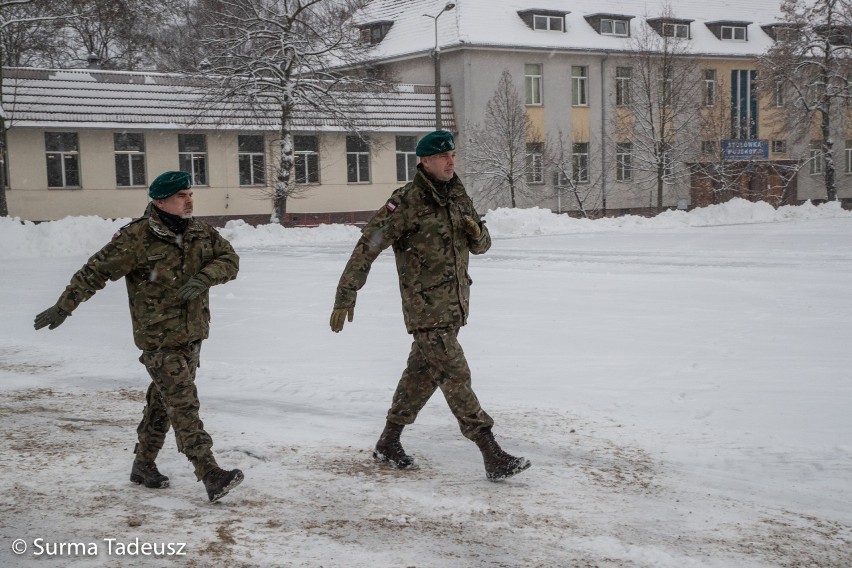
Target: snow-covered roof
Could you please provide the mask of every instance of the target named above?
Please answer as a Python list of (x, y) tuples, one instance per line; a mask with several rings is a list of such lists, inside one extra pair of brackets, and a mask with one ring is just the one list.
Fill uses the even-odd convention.
[[(277, 129), (276, 108), (273, 104), (259, 116), (244, 105), (233, 103), (201, 111), (202, 91), (185, 75), (173, 74), (90, 70), (64, 70), (21, 68), (5, 68), (3, 79), (3, 107), (13, 127), (77, 128), (185, 129), (189, 127), (242, 130), (249, 129), (262, 130)], [(397, 85), (395, 91), (387, 93), (357, 92), (346, 95), (358, 111), (353, 123), (371, 131), (422, 131), (434, 128), (434, 87), (430, 85)], [(298, 130), (341, 131), (342, 127), (327, 119), (303, 110), (296, 110), (293, 127)], [(442, 89), (442, 117), (447, 128), (455, 129), (453, 109), (449, 88)]]
[[(456, 0), (454, 8), (440, 15), (437, 21), (438, 43), (442, 49), (464, 47), (481, 47), (579, 51), (616, 52), (630, 50), (630, 38), (601, 35), (592, 27), (586, 17), (608, 13), (633, 17), (630, 24), (634, 30), (648, 19), (658, 18), (665, 14), (679, 20), (691, 21), (690, 52), (700, 55), (743, 57), (759, 55), (772, 45), (772, 39), (760, 27), (781, 21), (780, 0), (677, 0), (671, 3), (664, 0)], [(447, 4), (447, 0), (373, 0), (358, 20), (364, 24), (384, 20), (394, 22), (381, 42), (377, 44), (373, 54), (379, 61), (423, 54), (435, 48), (435, 17)], [(565, 32), (534, 30), (521, 19), (519, 12), (565, 12)], [(721, 20), (748, 22), (748, 41), (723, 41), (716, 37), (706, 24)], [(670, 13), (665, 12), (665, 5), (670, 5)]]

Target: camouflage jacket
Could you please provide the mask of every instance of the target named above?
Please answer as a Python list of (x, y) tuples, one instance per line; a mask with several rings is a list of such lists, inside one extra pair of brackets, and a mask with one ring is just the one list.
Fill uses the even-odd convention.
[[(471, 279), (468, 273), (469, 253), (482, 254), (490, 248), (491, 240), (487, 229), (480, 219), (459, 178), (455, 176), (447, 185), (446, 192), (438, 190), (419, 167), (414, 180), (396, 191), (364, 228), (339, 282), (335, 300), (335, 308), (355, 306), (357, 292), (365, 283), (372, 263), (384, 249), (392, 245), (395, 256), (405, 322), (408, 332), (466, 325), (468, 316)], [(479, 238), (475, 241), (464, 231), (462, 218), (466, 214), (478, 221), (482, 230)]]
[(126, 225), (73, 276), (70, 283), (59, 299), (58, 306), (70, 314), (81, 303), (89, 299), (109, 281), (125, 277), (128, 294), (135, 344), (144, 351), (181, 346), (208, 337), (210, 316), (208, 290), (189, 302), (182, 302), (177, 296), (176, 291), (193, 276), (201, 272), (210, 279), (212, 285), (225, 283), (236, 277), (240, 259), (227, 240), (203, 220), (191, 219), (183, 235), (177, 236), (163, 224), (150, 205), (145, 216)]

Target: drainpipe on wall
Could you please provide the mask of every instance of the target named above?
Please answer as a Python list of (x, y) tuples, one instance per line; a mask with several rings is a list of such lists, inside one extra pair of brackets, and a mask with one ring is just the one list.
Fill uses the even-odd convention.
[(606, 217), (606, 175), (607, 171), (606, 164), (606, 107), (606, 92), (605, 87), (606, 83), (605, 72), (605, 65), (609, 54), (605, 53), (601, 61), (600, 68), (600, 77), (601, 85), (600, 89), (601, 95), (601, 164), (601, 183), (602, 205), (602, 214)]

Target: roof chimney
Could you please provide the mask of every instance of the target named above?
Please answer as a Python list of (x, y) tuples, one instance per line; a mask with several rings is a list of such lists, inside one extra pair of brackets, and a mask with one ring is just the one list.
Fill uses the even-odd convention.
[(100, 65), (101, 61), (98, 55), (92, 52), (87, 56), (88, 68), (91, 69), (100, 69)]

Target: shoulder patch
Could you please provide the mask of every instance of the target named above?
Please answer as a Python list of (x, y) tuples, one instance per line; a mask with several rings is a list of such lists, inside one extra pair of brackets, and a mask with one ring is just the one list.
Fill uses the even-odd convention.
[(385, 206), (388, 212), (393, 213), (397, 207), (397, 206), (394, 202), (390, 201), (388, 201)]

